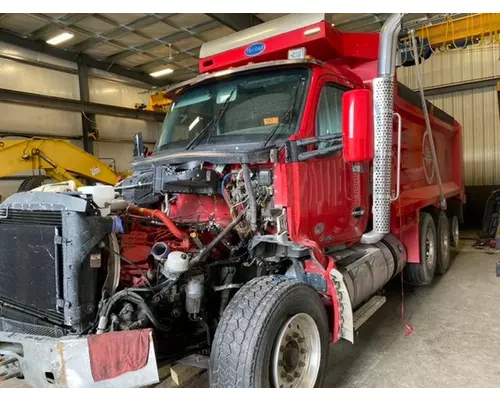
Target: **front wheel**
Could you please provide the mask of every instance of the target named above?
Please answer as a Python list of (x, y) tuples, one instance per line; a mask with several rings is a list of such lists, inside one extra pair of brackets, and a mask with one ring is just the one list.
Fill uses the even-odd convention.
[(211, 352), (210, 379), (210, 386), (222, 388), (238, 387), (249, 388), (304, 388), (321, 387), (323, 381), (328, 355), (329, 328), (326, 311), (319, 295), (312, 287), (304, 283), (278, 276), (268, 276), (254, 279), (241, 288), (233, 298), (224, 312), (216, 332)]

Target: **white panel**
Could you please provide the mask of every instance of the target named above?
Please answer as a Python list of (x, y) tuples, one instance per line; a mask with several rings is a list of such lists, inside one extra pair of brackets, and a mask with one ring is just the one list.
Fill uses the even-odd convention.
[(140, 81), (134, 80), (127, 77), (120, 76), (109, 72), (97, 69), (91, 68), (89, 71), (89, 73), (92, 77), (119, 82), (140, 88), (147, 89), (151, 89), (152, 86)]
[(132, 161), (134, 147), (133, 143), (113, 142), (94, 142), (94, 155), (99, 158), (111, 158), (115, 160), (117, 172), (123, 172), (129, 170), (131, 161)]
[(0, 88), (65, 98), (75, 99), (79, 99), (79, 92), (78, 79), (76, 75), (34, 66), (11, 60), (0, 58)]
[(57, 135), (82, 135), (82, 130), (80, 114), (78, 113), (55, 110), (34, 107), (14, 104), (0, 103), (0, 112), (1, 118), (0, 131), (5, 131), (25, 133), (43, 133)]
[(4, 200), (12, 194), (17, 192), (20, 185), (21, 185), (22, 181), (20, 180), (12, 181), (0, 180), (0, 197), (2, 202)]
[[(486, 44), (479, 46), (470, 46), (465, 49), (456, 49), (443, 52), (437, 51), (421, 65), (424, 87), (438, 86), (478, 79), (500, 76), (500, 46), (497, 44)], [(398, 79), (403, 83), (411, 88), (416, 89), (417, 84), (415, 67), (400, 67), (398, 70)]]
[[(466, 185), (500, 185), (500, 120), (496, 87), (485, 88), (428, 97), (430, 101), (456, 118), (463, 126), (464, 175)], [(422, 64), (423, 84), (426, 88), (500, 76), (500, 46), (496, 44), (486, 44), (479, 46), (470, 46), (466, 49), (458, 49), (441, 53), (437, 52)], [(414, 67), (398, 68), (398, 79), (411, 88), (417, 89), (416, 71)]]
[(139, 92), (143, 92), (144, 88), (103, 79), (95, 78), (89, 78), (90, 94), (90, 101), (93, 102), (119, 106), (133, 108), (136, 103), (143, 103), (148, 104), (149, 98), (149, 94), (144, 94), (140, 95)]
[(134, 135), (140, 132), (142, 133), (145, 142), (155, 142), (159, 136), (161, 131), (161, 123), (157, 122), (122, 118), (97, 115), (96, 118), (96, 122), (100, 137), (104, 138), (132, 140)]
[(460, 122), (463, 128), (463, 147), (465, 184), (473, 186), (488, 185), (500, 185), (500, 119), (498, 111), (498, 102), (496, 88), (490, 87), (435, 96), (430, 96), (429, 100), (438, 107), (452, 115)]
[(0, 42), (0, 53), (8, 56), (37, 62), (41, 62), (58, 66), (63, 67), (74, 69), (76, 72), (77, 68), (77, 64), (74, 62), (64, 60), (47, 55), (46, 54), (37, 52), (19, 47), (4, 42)]

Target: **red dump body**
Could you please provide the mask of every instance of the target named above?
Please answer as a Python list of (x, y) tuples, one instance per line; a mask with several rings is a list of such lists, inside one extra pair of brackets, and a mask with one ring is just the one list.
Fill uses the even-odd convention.
[[(321, 262), (325, 262), (324, 249), (333, 245), (342, 244), (351, 245), (358, 242), (365, 231), (371, 217), (371, 161), (362, 162), (357, 170), (339, 154), (311, 159), (305, 162), (285, 162), (284, 153), (275, 167), (275, 200), (278, 205), (287, 207), (289, 230), (292, 240), (316, 248), (315, 256)], [(307, 56), (304, 61), (312, 70), (312, 77), (299, 130), (290, 140), (297, 140), (316, 137), (317, 133), (317, 112), (321, 94), (326, 85), (334, 85), (346, 92), (353, 89), (371, 89), (372, 80), (377, 77), (379, 33), (342, 33), (323, 20), (309, 25), (277, 34), (270, 33), (256, 42), (239, 46), (235, 43), (205, 56), (201, 53), (200, 70), (206, 73), (222, 71), (245, 65), (262, 63), (263, 68), (267, 68), (270, 61), (287, 60), (289, 50), (305, 48)], [(419, 211), (428, 206), (439, 204), (440, 192), (433, 166), (429, 135), (425, 134), (425, 122), (419, 94), (395, 81), (394, 111), (402, 116), (400, 196), (392, 202), (391, 215), (391, 232), (401, 239), (407, 249), (409, 262), (420, 262), (418, 233)], [(462, 167), (461, 126), (452, 117), (428, 102), (428, 108), (443, 187), (445, 197), (458, 203), (465, 202)], [(396, 194), (397, 173), (398, 122), (394, 119), (392, 186)], [(353, 212), (360, 209), (368, 210), (361, 217)]]

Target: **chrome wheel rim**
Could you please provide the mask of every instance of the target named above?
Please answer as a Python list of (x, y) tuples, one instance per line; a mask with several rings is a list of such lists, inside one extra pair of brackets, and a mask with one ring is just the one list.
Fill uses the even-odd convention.
[(455, 247), (458, 246), (459, 238), (459, 230), (458, 219), (459, 218), (456, 217), (452, 218), (452, 229), (453, 244)]
[(431, 270), (435, 262), (436, 253), (435, 244), (435, 239), (432, 231), (429, 227), (427, 230), (425, 242), (426, 262), (427, 268)]
[(446, 224), (442, 224), (441, 231), (442, 248), (442, 252), (441, 256), (444, 262), (447, 262), (449, 257), (450, 240), (449, 233), (449, 229), (447, 229), (447, 225), (446, 227), (448, 221), (446, 219)]
[(304, 313), (299, 313), (289, 319), (284, 323), (279, 332), (273, 347), (271, 372), (273, 385), (277, 388), (311, 388), (315, 385), (320, 367), (321, 357), (321, 343), (319, 330), (313, 318)]

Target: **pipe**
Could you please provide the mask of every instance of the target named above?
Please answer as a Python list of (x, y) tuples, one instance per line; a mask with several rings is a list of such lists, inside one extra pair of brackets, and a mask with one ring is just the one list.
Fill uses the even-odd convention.
[(375, 151), (373, 162), (373, 203), (372, 207), (373, 219), (373, 229), (369, 232), (363, 234), (360, 240), (362, 244), (371, 244), (379, 242), (390, 230), (391, 177), (392, 173), (392, 146), (394, 99), (394, 80), (397, 51), (397, 38), (400, 30), (403, 13), (395, 13), (388, 18), (381, 29), (379, 50), (378, 77), (373, 80), (374, 125), (375, 129), (374, 135)]
[(380, 32), (379, 58), (378, 65), (378, 77), (393, 77), (395, 73), (395, 58), (397, 54), (397, 41), (396, 39), (401, 29), (401, 23), (404, 13), (394, 13), (386, 20)]
[(248, 164), (242, 164), (242, 168), (243, 172), (245, 187), (248, 197), (249, 210), (250, 216), (250, 226), (251, 230), (255, 232), (257, 229), (257, 208), (256, 201), (251, 182), (250, 172)]
[(127, 206), (127, 212), (131, 214), (140, 215), (145, 215), (158, 220), (164, 223), (166, 227), (170, 230), (175, 237), (182, 241), (181, 248), (185, 249), (189, 249), (189, 239), (188, 235), (180, 230), (170, 218), (159, 210), (155, 210), (133, 206)]
[(240, 222), (245, 213), (248, 207), (243, 211), (213, 239), (202, 251), (189, 262), (189, 266), (190, 268), (197, 265), (211, 250), (216, 245)]
[(163, 242), (158, 242), (153, 245), (153, 246), (151, 250), (151, 253), (155, 259), (164, 261), (167, 257), (169, 252), (169, 249), (167, 244)]

